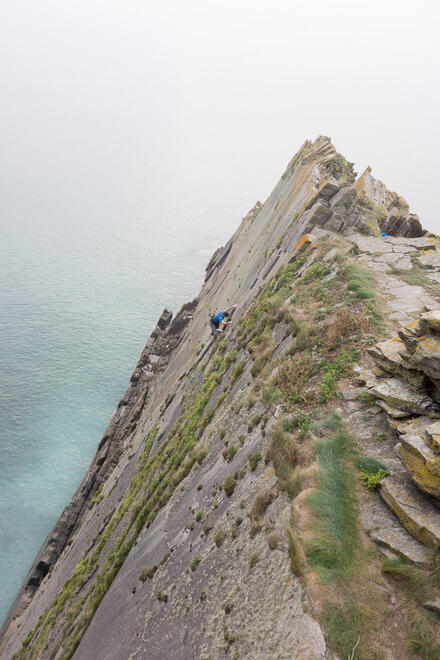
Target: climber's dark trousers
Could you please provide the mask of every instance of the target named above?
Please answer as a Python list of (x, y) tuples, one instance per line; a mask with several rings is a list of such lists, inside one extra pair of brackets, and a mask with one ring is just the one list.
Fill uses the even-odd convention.
[(217, 338), (218, 330), (217, 326), (211, 321), (210, 322), (210, 323), (212, 334), (215, 339)]

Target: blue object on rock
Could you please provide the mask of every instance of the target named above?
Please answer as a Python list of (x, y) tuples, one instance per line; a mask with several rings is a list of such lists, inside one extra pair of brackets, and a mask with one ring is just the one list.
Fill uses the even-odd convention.
[(387, 233), (383, 232), (381, 233), (381, 237), (386, 237), (389, 235)]

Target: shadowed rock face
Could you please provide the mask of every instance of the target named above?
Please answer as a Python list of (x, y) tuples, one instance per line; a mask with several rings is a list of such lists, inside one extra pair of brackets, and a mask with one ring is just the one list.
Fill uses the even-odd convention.
[[(197, 298), (183, 306), (175, 317), (166, 309), (151, 334), (84, 479), (40, 551), (2, 629), (0, 657), (11, 658), (73, 574), (78, 610), (63, 633), (67, 613), (61, 605), (52, 627), (36, 633), (21, 657), (50, 657), (101, 658), (150, 657), (156, 659), (218, 657), (234, 645), (234, 631), (240, 631), (241, 657), (257, 658), (328, 657), (322, 629), (305, 610), (306, 595), (291, 570), (285, 531), (290, 515), (290, 501), (278, 488), (274, 469), (262, 459), (275, 418), (266, 419), (263, 401), (257, 401), (251, 413), (244, 403), (252, 392), (251, 362), (245, 349), (239, 349), (222, 376), (228, 380), (228, 398), (241, 411), (234, 415), (220, 400), (226, 386), (215, 382), (203, 405), (213, 411), (211, 423), (200, 421), (195, 441), (207, 452), (189, 464), (177, 445), (170, 454), (177, 428), (193, 423), (185, 414), (194, 394), (204, 392), (205, 370), (214, 350), (206, 323), (213, 310), (236, 304), (235, 318), (240, 317), (278, 269), (303, 253), (306, 260), (298, 275), (315, 262), (314, 247), (334, 234), (351, 236), (351, 241), (377, 240), (384, 221), (390, 223), (396, 208), (404, 208), (404, 201), (372, 177), (369, 169), (357, 182), (353, 169), (325, 136), (304, 143), (263, 205), (257, 201), (228, 243), (214, 253), (206, 269), (205, 281)], [(374, 393), (392, 408), (404, 396), (404, 413), (428, 414), (436, 405), (417, 379), (424, 357), (418, 333), (408, 330), (408, 350), (420, 352), (417, 368), (392, 347), (378, 346), (375, 354), (383, 367), (413, 378), (398, 391), (392, 382), (373, 383)], [(258, 493), (271, 491), (267, 514), (267, 533), (253, 536), (255, 523), (248, 514)], [(163, 498), (146, 514), (134, 543), (127, 549), (125, 543), (138, 521), (136, 516), (146, 500), (152, 482), (163, 486)], [(420, 235), (412, 213), (395, 219), (389, 232), (411, 237)], [(273, 332), (280, 356), (289, 350), (291, 341), (281, 325)], [(149, 464), (158, 456), (165, 468), (171, 456), (174, 471), (160, 470), (149, 476)], [(117, 568), (111, 579), (98, 578), (116, 558)], [(101, 590), (91, 617), (87, 611), (87, 599)], [(408, 548), (417, 562), (423, 562), (423, 553), (417, 545)], [(249, 454), (260, 455), (257, 469), (249, 470)], [(88, 615), (79, 633), (70, 634), (80, 617)], [(234, 480), (231, 496), (222, 486), (227, 476)], [(150, 578), (138, 579), (146, 567), (155, 567)], [(280, 538), (273, 550), (268, 547), (267, 535)], [(213, 536), (224, 530), (225, 540), (218, 545)], [(392, 243), (389, 249), (400, 260), (403, 254)], [(226, 450), (232, 445), (236, 451), (230, 457)], [(246, 434), (246, 451), (239, 448)], [(251, 417), (258, 420), (249, 431)]]

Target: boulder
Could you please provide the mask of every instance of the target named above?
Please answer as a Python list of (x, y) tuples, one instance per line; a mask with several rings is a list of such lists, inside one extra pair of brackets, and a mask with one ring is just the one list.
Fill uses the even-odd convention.
[(412, 417), (407, 420), (398, 421), (394, 426), (395, 429), (399, 435), (404, 435), (408, 434), (417, 435), (424, 437), (427, 428), (433, 425), (433, 419), (427, 416), (419, 416), (417, 417)]
[(353, 202), (357, 195), (355, 188), (352, 186), (345, 186), (338, 191), (332, 198), (330, 202), (330, 206), (336, 215), (342, 215), (346, 213), (348, 209), (352, 206)]
[(440, 597), (439, 597), (435, 599), (435, 600), (424, 603), (424, 607), (440, 614)]
[(420, 329), (422, 333), (440, 333), (440, 310), (432, 310), (421, 315), (420, 320)]
[(437, 249), (434, 250), (427, 250), (419, 257), (418, 262), (422, 268), (440, 270), (440, 251)]
[(426, 565), (428, 560), (426, 547), (410, 535), (406, 531), (403, 527), (398, 527), (393, 525), (376, 529), (370, 532), (370, 538), (380, 545), (391, 550), (394, 554), (415, 565), (420, 566)]
[(432, 379), (436, 380), (440, 380), (440, 336), (423, 336), (418, 341), (412, 357), (414, 364), (428, 376)]
[(383, 410), (390, 416), (393, 418), (401, 418), (408, 417), (409, 413), (407, 411), (396, 408), (387, 404), (385, 401), (378, 399), (376, 403)]
[(335, 195), (339, 191), (340, 185), (338, 181), (334, 177), (330, 177), (324, 184), (319, 191), (318, 195), (327, 201)]
[(324, 225), (333, 213), (326, 201), (322, 199), (318, 199), (318, 201), (313, 205), (309, 211), (307, 221), (313, 225)]
[(426, 545), (433, 547), (440, 547), (440, 512), (431, 499), (420, 491), (409, 480), (399, 475), (399, 478), (387, 477), (381, 481), (380, 494), (382, 498), (398, 518), (410, 534)]
[(402, 378), (411, 385), (417, 388), (423, 385), (425, 378), (424, 373), (415, 369), (410, 361), (410, 355), (405, 351), (405, 346), (399, 336), (394, 338), (377, 344), (375, 346), (368, 349), (368, 353), (372, 356), (376, 363), (385, 370)]
[(428, 494), (440, 500), (440, 457), (429, 448), (421, 436), (408, 434), (401, 436), (400, 441), (399, 454), (409, 474), (418, 487)]
[(398, 331), (398, 335), (402, 340), (409, 353), (414, 353), (418, 342), (423, 334), (423, 332), (421, 329), (419, 319), (411, 321)]
[(440, 452), (440, 422), (434, 422), (425, 428), (425, 442), (435, 453)]
[(424, 389), (416, 389), (399, 378), (395, 377), (386, 379), (374, 379), (374, 382), (371, 386), (371, 381), (367, 382), (367, 387), (371, 393), (389, 405), (400, 410), (422, 415), (430, 412), (434, 405), (432, 400)]

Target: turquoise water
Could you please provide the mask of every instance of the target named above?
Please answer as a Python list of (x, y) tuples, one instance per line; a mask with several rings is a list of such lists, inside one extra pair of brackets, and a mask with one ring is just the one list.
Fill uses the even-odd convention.
[(0, 621), (4, 618), (42, 542), (80, 482), (128, 380), (147, 338), (164, 306), (174, 310), (197, 293), (203, 280), (204, 269), (213, 251), (227, 239), (239, 221), (230, 198), (221, 204), (212, 198), (203, 209), (190, 198), (184, 202), (181, 196), (164, 190), (163, 195), (149, 201), (141, 212), (111, 213), (111, 209), (96, 217), (87, 209), (77, 211), (36, 205), (30, 214), (16, 208), (1, 208), (0, 291)]

